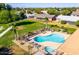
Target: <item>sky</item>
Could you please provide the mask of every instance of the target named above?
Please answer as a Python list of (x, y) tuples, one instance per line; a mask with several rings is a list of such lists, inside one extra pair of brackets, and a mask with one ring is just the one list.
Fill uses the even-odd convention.
[(15, 7), (26, 8), (42, 8), (55, 7), (60, 7), (58, 8), (67, 7), (79, 7), (79, 3), (9, 3), (12, 7), (17, 8)]

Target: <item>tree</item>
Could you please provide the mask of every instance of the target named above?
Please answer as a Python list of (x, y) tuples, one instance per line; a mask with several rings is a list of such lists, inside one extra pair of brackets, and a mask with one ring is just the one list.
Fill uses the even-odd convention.
[(9, 18), (10, 16), (9, 15), (9, 11), (5, 10), (2, 10), (0, 13), (0, 23), (7, 23), (11, 21)]
[(5, 4), (4, 3), (0, 3), (0, 10), (5, 9)]
[(20, 11), (22, 9), (18, 7), (16, 8), (15, 9), (15, 10)]
[(18, 35), (16, 28), (15, 22), (13, 22), (10, 24), (12, 27), (12, 31), (13, 29), (15, 39), (17, 39)]
[(65, 8), (61, 10), (61, 14), (66, 15), (70, 15), (72, 13), (70, 9), (67, 9)]
[(42, 9), (40, 8), (35, 8), (34, 11), (39, 14), (40, 14)]
[(45, 20), (46, 24), (46, 28), (48, 28), (47, 23), (48, 25), (48, 18), (46, 16)]
[(48, 13), (51, 15), (55, 14), (53, 15), (59, 15), (60, 13), (57, 9), (53, 8), (49, 8), (51, 9), (48, 9)]
[(29, 14), (32, 14), (32, 11), (31, 10), (27, 10), (28, 15)]
[(12, 19), (11, 17), (12, 21), (13, 22), (18, 21), (20, 18), (18, 15), (14, 14), (12, 14)]
[(66, 24), (67, 22), (63, 20), (62, 19), (61, 24)]
[(10, 11), (11, 9), (12, 11), (12, 8), (8, 3), (6, 6), (6, 9)]
[(46, 16), (45, 21), (48, 21), (48, 18)]
[(7, 10), (3, 10), (1, 11), (0, 12), (0, 23), (6, 23), (18, 21), (20, 18), (18, 14), (17, 16), (14, 12), (12, 13)]
[(20, 19), (22, 19), (26, 18), (25, 12), (21, 11), (19, 15), (20, 17)]

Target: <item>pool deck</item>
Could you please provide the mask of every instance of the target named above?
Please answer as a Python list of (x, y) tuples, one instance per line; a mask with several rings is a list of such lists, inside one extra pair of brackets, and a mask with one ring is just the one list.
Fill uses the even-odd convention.
[[(25, 44), (23, 45), (19, 44), (23, 41), (13, 40), (14, 44), (15, 43), (24, 50), (27, 51), (28, 51), (27, 47), (31, 41), (32, 42), (35, 42), (39, 44), (40, 45), (42, 46), (38, 49), (40, 50), (34, 49), (33, 48), (33, 52), (37, 52), (33, 55), (44, 55), (45, 54), (44, 47), (46, 46), (50, 46), (56, 48), (58, 48), (62, 43), (48, 42), (50, 41), (45, 42), (42, 42), (40, 43), (33, 40), (32, 40), (29, 42), (25, 42), (24, 40)], [(57, 33), (63, 35), (65, 38), (66, 39), (71, 35), (69, 35), (65, 33), (59, 32), (55, 32), (47, 31), (45, 32), (44, 32), (32, 37), (29, 39), (34, 39), (34, 37), (38, 36), (42, 36), (51, 35), (49, 34)]]
[(57, 51), (62, 52), (64, 52), (64, 55), (79, 55), (79, 29), (77, 30), (67, 39), (65, 43), (58, 48)]
[[(25, 51), (28, 52), (29, 51), (28, 46), (29, 46), (29, 42), (25, 42), (25, 40), (23, 45), (19, 43), (22, 43), (22, 41), (17, 40), (13, 40), (13, 42)], [(38, 50), (39, 49), (33, 48), (32, 49), (31, 53), (36, 53)]]
[[(45, 42), (37, 43), (43, 46), (51, 46), (56, 48), (60, 46), (62, 44), (64, 43), (62, 43), (50, 42), (49, 41)], [(47, 31), (46, 33), (42, 33), (37, 35), (38, 36), (44, 36), (56, 33), (59, 34), (63, 35), (65, 37), (65, 41), (69, 36), (71, 36), (65, 33), (59, 32), (55, 32)]]
[(39, 45), (46, 46), (50, 46), (55, 48), (59, 47), (62, 43), (58, 43), (52, 42), (43, 42), (38, 44), (41, 44)]

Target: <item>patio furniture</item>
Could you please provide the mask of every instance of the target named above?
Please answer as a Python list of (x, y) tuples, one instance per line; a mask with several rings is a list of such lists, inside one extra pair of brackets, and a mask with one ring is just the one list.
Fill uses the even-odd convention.
[(22, 45), (24, 45), (24, 42), (19, 43)]

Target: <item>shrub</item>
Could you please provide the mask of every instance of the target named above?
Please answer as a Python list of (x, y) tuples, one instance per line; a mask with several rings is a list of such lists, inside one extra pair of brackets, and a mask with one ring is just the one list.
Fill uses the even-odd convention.
[(63, 31), (64, 32), (68, 32), (66, 33), (71, 34), (77, 29), (73, 28), (65, 28), (64, 26)]
[(67, 33), (69, 34), (71, 34), (77, 29), (73, 28), (67, 28)]
[(66, 24), (67, 22), (62, 20), (61, 23), (62, 24)]
[(79, 27), (79, 21), (77, 21), (76, 20), (75, 25)]

